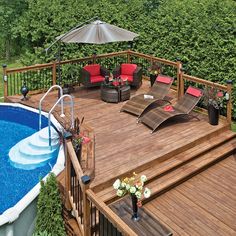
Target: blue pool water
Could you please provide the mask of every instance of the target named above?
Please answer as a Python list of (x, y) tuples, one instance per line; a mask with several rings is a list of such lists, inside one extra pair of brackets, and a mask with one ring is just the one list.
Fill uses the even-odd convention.
[[(23, 108), (7, 106), (0, 105), (0, 188), (1, 192), (0, 197), (0, 215), (9, 208), (12, 207), (27, 193), (39, 182), (40, 178), (44, 177), (51, 169), (51, 166), (55, 165), (56, 159), (53, 160), (48, 164), (42, 167), (37, 168), (33, 170), (24, 170), (15, 168), (10, 164), (9, 159), (8, 153), (12, 146), (13, 146), (21, 140), (29, 136), (38, 131), (38, 114), (24, 109)], [(47, 119), (42, 115), (42, 127), (47, 127)]]

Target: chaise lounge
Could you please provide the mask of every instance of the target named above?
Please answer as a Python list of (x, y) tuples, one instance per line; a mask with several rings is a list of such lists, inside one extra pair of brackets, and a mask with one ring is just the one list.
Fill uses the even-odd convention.
[(120, 111), (123, 111), (128, 112), (139, 117), (142, 116), (145, 111), (153, 104), (159, 101), (165, 101), (170, 102), (164, 99), (166, 95), (167, 95), (174, 80), (174, 78), (162, 75), (158, 75), (156, 81), (147, 94), (140, 94), (133, 97), (128, 101), (124, 104)]
[(152, 133), (164, 122), (171, 118), (176, 117), (182, 115), (188, 115), (193, 109), (199, 101), (201, 98), (203, 94), (201, 90), (193, 87), (189, 87), (186, 91), (183, 97), (178, 101), (177, 101), (175, 105), (173, 106), (158, 107), (151, 110), (144, 114), (139, 120), (140, 121), (152, 129)]

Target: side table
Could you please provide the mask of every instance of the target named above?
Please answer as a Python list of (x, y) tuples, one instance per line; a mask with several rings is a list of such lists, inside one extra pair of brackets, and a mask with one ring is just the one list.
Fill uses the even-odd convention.
[(106, 85), (102, 84), (101, 87), (101, 99), (106, 102), (117, 103), (121, 101), (124, 101), (129, 99), (130, 97), (130, 86), (127, 85), (117, 86)]

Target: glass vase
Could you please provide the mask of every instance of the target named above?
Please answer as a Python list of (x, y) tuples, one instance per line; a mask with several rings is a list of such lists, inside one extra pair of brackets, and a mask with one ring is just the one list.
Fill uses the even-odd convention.
[(137, 204), (138, 200), (136, 196), (137, 195), (131, 194), (132, 206), (132, 211), (133, 211), (131, 219), (134, 221), (139, 221), (140, 219), (140, 217), (138, 213), (138, 206)]

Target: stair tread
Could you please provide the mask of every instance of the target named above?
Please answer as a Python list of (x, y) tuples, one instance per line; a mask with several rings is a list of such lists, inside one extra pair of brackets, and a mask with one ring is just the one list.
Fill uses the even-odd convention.
[[(221, 149), (225, 153), (227, 148), (232, 149), (231, 143), (236, 141), (234, 139), (230, 139), (236, 136), (236, 134), (231, 131), (227, 131), (215, 137), (210, 138), (207, 142), (200, 143), (200, 144), (189, 149), (184, 152), (180, 153), (169, 159), (160, 163), (157, 163), (150, 168), (142, 171), (138, 174), (140, 175), (145, 174), (149, 181), (153, 178), (162, 174), (173, 168), (172, 172), (166, 174), (158, 179), (159, 182), (168, 176), (175, 176), (178, 171), (183, 172), (187, 165), (188, 168), (192, 167), (191, 172), (194, 166), (193, 166), (205, 158), (207, 159), (210, 156), (217, 156), (217, 155)], [(115, 193), (112, 184), (110, 186), (102, 190), (97, 193), (104, 201), (107, 201), (114, 197)], [(177, 166), (182, 163), (186, 163), (184, 165), (179, 167), (178, 169), (173, 169)], [(229, 141), (219, 146), (216, 146), (222, 142), (222, 138), (224, 142), (225, 141), (229, 140)], [(189, 160), (189, 159), (193, 159), (191, 162), (185, 162)], [(198, 158), (194, 158), (194, 156), (198, 156)], [(150, 183), (146, 186), (152, 185)], [(199, 156), (202, 153), (204, 153), (203, 155)], [(205, 153), (204, 152), (210, 150)]]
[[(194, 172), (192, 171), (196, 171), (218, 159), (222, 157), (227, 152), (232, 150), (232, 143), (235, 148), (236, 144), (236, 140), (234, 139), (235, 140), (231, 140), (225, 144), (224, 144), (209, 152), (203, 155), (189, 163), (188, 163), (181, 167), (152, 182), (147, 185), (148, 186), (154, 191), (156, 190), (160, 191), (163, 187), (166, 187), (169, 183), (173, 183), (173, 176), (175, 180), (175, 182), (180, 179), (187, 174), (190, 174)], [(158, 183), (158, 187), (156, 186)]]

